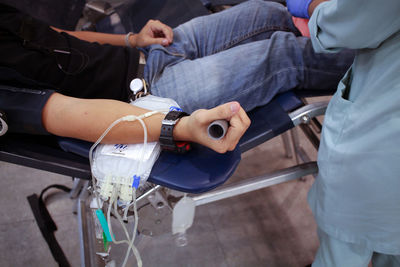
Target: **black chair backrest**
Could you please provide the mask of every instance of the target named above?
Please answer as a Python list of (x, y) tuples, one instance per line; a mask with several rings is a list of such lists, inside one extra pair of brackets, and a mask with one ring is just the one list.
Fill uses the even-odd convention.
[(56, 27), (68, 30), (74, 30), (82, 14), (86, 1), (84, 0), (35, 0), (36, 1), (28, 0), (0, 0), (0, 3), (6, 4), (16, 8), (23, 12), (24, 12), (49, 24)]
[(173, 28), (193, 18), (204, 15), (210, 14), (207, 8), (203, 6), (200, 0), (132, 0), (118, 7), (116, 10), (121, 19), (122, 23), (125, 28), (126, 32), (139, 32), (142, 27), (146, 24), (149, 19), (157, 19)]

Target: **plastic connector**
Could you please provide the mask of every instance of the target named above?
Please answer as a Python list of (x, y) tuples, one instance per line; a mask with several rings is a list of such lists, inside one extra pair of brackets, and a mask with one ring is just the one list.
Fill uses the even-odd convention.
[(129, 115), (125, 116), (120, 120), (125, 121), (134, 121), (140, 119), (144, 119), (154, 115), (158, 113), (160, 113), (160, 111), (151, 111), (137, 116), (135, 115)]
[(91, 199), (90, 206), (91, 209), (101, 209), (103, 206), (103, 202), (100, 198), (97, 202), (97, 200), (95, 197)]
[(101, 197), (105, 200), (107, 200), (111, 197), (113, 190), (112, 178), (109, 174), (107, 177), (106, 175), (106, 180), (102, 183), (100, 185), (100, 192), (99, 192)]
[(152, 116), (158, 113), (161, 113), (158, 111), (151, 111), (149, 112), (148, 112), (139, 116), (138, 117), (142, 119)]
[(140, 183), (140, 176), (135, 175), (133, 176), (133, 180), (132, 187), (133, 187), (137, 189), (139, 187)]
[(131, 202), (133, 200), (132, 187), (129, 185), (121, 185), (119, 195), (119, 197), (122, 202), (127, 203)]
[(133, 121), (137, 120), (137, 116), (133, 115), (126, 115), (128, 116), (124, 116), (122, 119), (122, 121)]

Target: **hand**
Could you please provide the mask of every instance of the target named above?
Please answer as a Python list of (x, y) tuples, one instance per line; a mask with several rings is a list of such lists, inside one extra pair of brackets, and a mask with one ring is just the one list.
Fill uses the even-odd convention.
[(134, 40), (132, 46), (139, 47), (143, 47), (154, 44), (159, 44), (164, 46), (168, 46), (172, 43), (173, 39), (173, 32), (171, 28), (157, 20), (149, 20), (147, 23), (138, 34), (133, 36)]
[(308, 11), (308, 10), (310, 3), (314, 0), (286, 0), (286, 5), (288, 10), (293, 16), (303, 18), (310, 18)]
[[(187, 128), (188, 137), (183, 139), (204, 145), (220, 153), (223, 153), (234, 150), (240, 139), (250, 125), (250, 120), (247, 115), (238, 102), (231, 102), (216, 107), (209, 110), (200, 109), (202, 110), (197, 110), (191, 114), (191, 116), (182, 118), (178, 124), (184, 123)], [(209, 137), (207, 133), (207, 128), (210, 123), (219, 119), (226, 119), (229, 123), (229, 127), (225, 136), (219, 140), (214, 140)]]

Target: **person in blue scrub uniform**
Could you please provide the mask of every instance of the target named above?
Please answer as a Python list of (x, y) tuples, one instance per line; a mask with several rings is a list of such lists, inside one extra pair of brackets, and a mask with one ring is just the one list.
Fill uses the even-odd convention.
[(335, 53), (344, 48), (356, 49), (356, 56), (353, 64), (341, 81), (328, 107), (325, 118), (318, 158), (319, 174), (309, 193), (309, 203), (317, 222), (320, 245), (313, 266), (367, 266), (371, 261), (374, 267), (400, 266), (400, 98), (400, 0), (363, 0), (301, 1), (289, 0), (287, 4), (290, 13), (305, 16), (312, 14), (309, 25), (313, 47), (317, 53)]

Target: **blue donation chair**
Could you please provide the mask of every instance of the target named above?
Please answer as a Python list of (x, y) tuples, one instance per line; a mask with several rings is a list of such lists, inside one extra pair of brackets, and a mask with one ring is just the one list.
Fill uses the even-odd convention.
[[(151, 218), (166, 223), (170, 223), (171, 211), (178, 200), (170, 200), (176, 198), (176, 193), (189, 194), (197, 206), (242, 194), (312, 174), (316, 174), (318, 170), (315, 162), (308, 162), (271, 173), (246, 179), (240, 182), (223, 185), (235, 171), (241, 159), (241, 154), (281, 134), (287, 139), (287, 131), (299, 125), (318, 149), (318, 138), (310, 129), (309, 124), (314, 122), (314, 117), (324, 114), (328, 102), (321, 102), (305, 105), (302, 96), (312, 96), (332, 93), (315, 90), (310, 90), (311, 94), (304, 95), (305, 91), (300, 92), (290, 91), (277, 96), (269, 104), (257, 108), (248, 113), (252, 123), (250, 127), (234, 151), (223, 154), (219, 154), (199, 145), (194, 145), (191, 152), (183, 155), (163, 151), (155, 164), (146, 185), (140, 188), (140, 193), (137, 198), (137, 202), (147, 203), (149, 208), (153, 208), (159, 214), (169, 214), (169, 219), (161, 218)], [(80, 229), (80, 237), (81, 259), (82, 266), (95, 266), (98, 259), (95, 253), (98, 248), (91, 232), (94, 227), (93, 217), (88, 215), (90, 211), (89, 204), (91, 196), (89, 190), (79, 190), (90, 186), (91, 173), (88, 158), (88, 154), (91, 143), (67, 138), (61, 138), (54, 136), (36, 136), (8, 133), (0, 138), (0, 160), (8, 162), (64, 175), (76, 178), (72, 195), (79, 197), (77, 210)], [(131, 21), (125, 21), (125, 17), (132, 17), (127, 9), (115, 8), (125, 29), (134, 30), (133, 25), (140, 25)], [(104, 31), (110, 30), (107, 17), (96, 26)], [(204, 6), (200, 5), (197, 12), (190, 14), (190, 18), (208, 12)], [(306, 158), (300, 147), (294, 142), (296, 157), (298, 152)], [(152, 235), (157, 233), (160, 229), (150, 229)], [(46, 223), (40, 220), (36, 216), (39, 225)], [(166, 21), (169, 25), (174, 25), (174, 21)], [(131, 5), (135, 7), (136, 1), (131, 1)], [(159, 12), (166, 8), (160, 5)], [(174, 198), (167, 197), (173, 192)], [(165, 18), (178, 18), (172, 15)], [(141, 22), (148, 19), (142, 17)]]
[[(197, 207), (201, 205), (242, 194), (312, 174), (316, 174), (318, 170), (315, 162), (308, 162), (271, 173), (246, 179), (240, 182), (223, 185), (234, 172), (241, 159), (241, 154), (277, 136), (298, 125), (308, 125), (315, 116), (321, 115), (326, 111), (327, 102), (320, 102), (304, 105), (299, 96), (291, 91), (274, 98), (269, 104), (255, 109), (248, 113), (253, 122), (235, 150), (224, 154), (219, 154), (199, 145), (194, 145), (192, 151), (184, 155), (167, 152), (163, 151), (155, 164), (146, 185), (139, 189), (141, 193), (137, 199), (137, 203), (146, 203), (160, 214), (160, 202), (168, 214), (177, 202), (171, 202), (169, 196), (171, 189), (182, 193), (189, 193)], [(0, 160), (16, 164), (74, 177), (77, 186), (75, 190), (89, 187), (91, 175), (88, 159), (88, 154), (91, 143), (67, 138), (35, 136), (8, 133), (0, 138)], [(79, 196), (78, 205), (78, 214), (80, 229), (81, 257), (83, 266), (94, 266), (96, 245), (92, 239), (90, 232), (95, 227), (92, 217), (88, 215), (90, 194), (88, 190), (82, 190)], [(160, 229), (151, 229), (151, 234), (155, 236)], [(164, 218), (157, 218), (157, 220), (163, 219), (164, 224), (172, 221)]]

